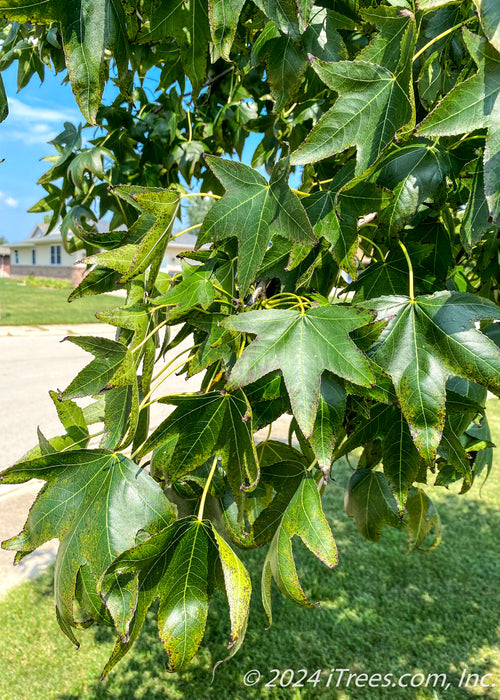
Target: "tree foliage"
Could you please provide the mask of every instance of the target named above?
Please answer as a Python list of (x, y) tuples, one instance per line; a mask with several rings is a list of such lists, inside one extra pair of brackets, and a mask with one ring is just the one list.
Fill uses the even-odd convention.
[[(323, 0), (319, 2), (243, 0), (45, 0), (2, 0), (0, 70), (17, 63), (19, 89), (48, 69), (67, 75), (84, 119), (83, 125), (68, 124), (52, 142), (51, 168), (39, 179), (47, 194), (30, 210), (50, 215), (50, 231), (59, 223), (68, 250), (87, 249), (89, 273), (69, 299), (125, 288), (125, 303), (98, 318), (118, 328), (115, 339), (71, 337), (94, 357), (64, 391), (51, 393), (65, 433), (49, 439), (40, 434), (38, 445), (0, 476), (2, 483), (21, 483), (34, 477), (45, 480), (21, 534), (2, 544), (21, 557), (55, 536), (60, 542), (56, 565), (56, 612), (62, 630), (77, 644), (74, 630), (95, 622), (115, 627), (118, 641), (103, 675), (132, 647), (151, 604), (159, 599), (158, 623), (170, 670), (182, 669), (193, 657), (203, 638), (210, 599), (216, 588), (228, 598), (231, 623), (230, 656), (242, 645), (248, 618), (252, 584), (237, 549), (268, 546), (262, 574), (262, 601), (270, 620), (273, 580), (282, 594), (299, 605), (310, 606), (294, 565), (293, 538), (297, 537), (330, 569), (338, 562), (335, 542), (320, 501), (338, 459), (355, 451), (356, 465), (346, 487), (345, 508), (362, 535), (376, 542), (386, 526), (406, 530), (409, 550), (432, 549), (440, 539), (439, 516), (426, 490), (459, 482), (463, 493), (491, 467), (492, 446), (484, 407), (488, 391), (500, 393), (499, 223), (500, 207), (500, 6), (485, 0)], [(201, 391), (153, 399), (175, 408), (155, 430), (148, 429), (152, 394), (167, 377), (164, 354), (190, 336), (194, 340), (181, 365), (186, 376), (201, 375)], [(204, 203), (190, 214), (189, 228), (199, 228), (197, 250), (182, 255), (182, 273), (171, 278), (160, 269), (164, 251), (193, 187)], [(289, 443), (253, 437), (283, 415), (291, 415)], [(0, 81), (0, 120), (8, 115), (7, 97)], [(102, 426), (100, 446), (90, 446), (91, 426)], [(109, 217), (110, 232), (98, 234), (95, 222)], [(81, 397), (93, 397), (84, 409), (77, 403)], [(112, 97), (102, 101), (106, 84)]]

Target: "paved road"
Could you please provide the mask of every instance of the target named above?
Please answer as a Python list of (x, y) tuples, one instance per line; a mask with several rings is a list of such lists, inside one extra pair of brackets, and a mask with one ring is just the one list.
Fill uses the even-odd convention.
[[(115, 329), (104, 325), (89, 324), (77, 326), (20, 327), (0, 327), (0, 465), (0, 470), (11, 465), (37, 443), (36, 429), (38, 425), (45, 436), (50, 437), (61, 433), (61, 427), (48, 390), (64, 389), (82, 367), (93, 357), (71, 342), (60, 342), (68, 335), (103, 335), (113, 338)], [(31, 482), (25, 485), (0, 485), (0, 542), (16, 534), (23, 528), (30, 506), (40, 486), (41, 482)], [(0, 549), (0, 596), (17, 583), (27, 578), (35, 576), (54, 559), (58, 543), (54, 541), (23, 559), (17, 567), (12, 567), (13, 554)], [(201, 374), (188, 380), (173, 375), (161, 387), (161, 394), (195, 391), (199, 388)], [(152, 406), (151, 422), (153, 427), (159, 424), (173, 408), (156, 404)], [(286, 438), (289, 422), (283, 417), (273, 429), (273, 437)], [(172, 351), (172, 357), (189, 345), (189, 338)]]

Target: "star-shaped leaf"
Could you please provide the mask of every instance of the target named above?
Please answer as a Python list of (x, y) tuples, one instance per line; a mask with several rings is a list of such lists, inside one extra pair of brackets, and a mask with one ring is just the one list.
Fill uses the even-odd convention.
[(420, 296), (413, 301), (404, 296), (384, 297), (363, 303), (365, 307), (376, 310), (380, 320), (386, 320), (387, 324), (371, 356), (392, 378), (401, 407), (419, 452), (429, 462), (433, 461), (443, 431), (445, 416), (445, 385), (448, 377), (456, 375), (483, 385), (496, 392), (500, 392), (500, 351), (493, 342), (475, 328), (474, 323), (484, 319), (500, 319), (500, 310), (494, 303), (471, 294), (450, 292), (439, 292), (431, 296)]
[(159, 634), (168, 655), (168, 666), (171, 671), (180, 670), (191, 660), (200, 645), (205, 630), (209, 601), (216, 583), (213, 572), (217, 567), (222, 570), (223, 587), (229, 603), (231, 623), (231, 644), (233, 654), (242, 643), (246, 630), (251, 592), (250, 578), (243, 564), (225, 541), (209, 522), (188, 517), (177, 521), (117, 558), (109, 568), (101, 583), (101, 593), (105, 599), (134, 577), (136, 593), (128, 614), (119, 622), (120, 637), (103, 673), (103, 678), (128, 651), (136, 639), (144, 622), (146, 614), (155, 599), (159, 599), (158, 622)]
[(229, 387), (239, 387), (258, 380), (262, 376), (279, 368), (282, 372), (294, 414), (303, 433), (308, 438), (312, 433), (320, 395), (321, 374), (326, 369), (338, 376), (363, 386), (370, 386), (375, 380), (367, 359), (350, 338), (349, 332), (371, 321), (372, 317), (364, 312), (338, 304), (311, 308), (304, 313), (289, 309), (252, 311), (232, 316), (225, 321), (225, 327), (233, 330), (256, 334), (257, 338), (247, 347), (232, 369)]
[(415, 22), (412, 16), (399, 14), (398, 8), (381, 8), (369, 13), (369, 21), (376, 22), (381, 31), (375, 40), (353, 61), (324, 62), (319, 60), (312, 60), (312, 67), (325, 84), (340, 95), (330, 110), (320, 118), (299, 148), (291, 156), (291, 165), (299, 165), (313, 163), (341, 152), (352, 146), (357, 146), (356, 176), (361, 173), (374, 163), (399, 130), (411, 122), (414, 116), (413, 94), (410, 83), (413, 49), (415, 41)]
[(198, 247), (205, 243), (232, 237), (238, 238), (238, 282), (241, 290), (244, 294), (255, 277), (271, 239), (276, 234), (293, 241), (313, 245), (316, 241), (311, 226), (303, 207), (296, 195), (288, 187), (288, 163), (286, 159), (279, 162), (274, 168), (269, 182), (257, 171), (244, 164), (207, 155), (207, 163), (227, 191), (223, 198), (214, 205), (205, 217), (197, 242)]
[(56, 561), (55, 578), (55, 596), (58, 619), (64, 632), (77, 644), (70, 627), (75, 625), (73, 606), (77, 576), (82, 566), (88, 567), (95, 584), (115, 557), (135, 544), (135, 537), (139, 530), (153, 532), (170, 524), (175, 515), (173, 508), (153, 479), (126, 456), (98, 449), (55, 452), (30, 461), (19, 463), (3, 472), (0, 478), (1, 483), (23, 483), (33, 478), (45, 480), (46, 484), (37, 496), (22, 532), (2, 544), (5, 549), (17, 550), (16, 562), (52, 538), (58, 538), (60, 542)]
[(238, 499), (242, 488), (250, 488), (257, 482), (259, 473), (258, 462), (252, 432), (251, 408), (243, 392), (239, 390), (231, 393), (211, 392), (204, 394), (176, 395), (163, 397), (159, 402), (171, 404), (177, 407), (169, 417), (152, 433), (139, 454), (143, 456), (153, 450), (153, 468), (162, 470), (168, 483), (173, 482), (204, 464), (214, 454), (220, 454), (223, 466), (226, 471), (229, 483)]
[(57, 22), (60, 27), (68, 72), (72, 88), (83, 115), (89, 123), (95, 124), (97, 112), (100, 105), (106, 78), (106, 54), (109, 50), (113, 51), (120, 74), (127, 69), (127, 53), (128, 39), (124, 12), (120, 3), (113, 0), (46, 0), (42, 2), (34, 2), (30, 0), (0, 0), (0, 13), (13, 21), (46, 24)]
[(263, 604), (271, 624), (272, 623), (271, 600), (271, 581), (273, 577), (283, 595), (299, 605), (306, 606), (311, 605), (301, 587), (295, 565), (292, 548), (292, 537), (298, 536), (313, 554), (330, 568), (334, 567), (338, 561), (336, 545), (321, 506), (321, 501), (315, 481), (311, 478), (304, 478), (289, 502), (270, 545), (264, 564), (262, 578), (262, 594)]
[(484, 164), (484, 188), (490, 215), (495, 222), (500, 215), (500, 191), (498, 187), (500, 176), (500, 121), (498, 117), (500, 109), (500, 55), (488, 42), (464, 28), (463, 33), (465, 42), (478, 68), (477, 73), (454, 87), (424, 120), (419, 127), (419, 133), (426, 136), (441, 136), (468, 133), (483, 128), (488, 130), (483, 156)]

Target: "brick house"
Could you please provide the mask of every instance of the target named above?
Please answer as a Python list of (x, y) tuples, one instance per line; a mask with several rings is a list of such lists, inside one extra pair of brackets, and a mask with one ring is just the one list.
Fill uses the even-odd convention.
[[(24, 277), (28, 276), (56, 278), (71, 280), (74, 286), (78, 285), (85, 274), (87, 267), (81, 261), (86, 255), (86, 250), (80, 250), (70, 254), (65, 250), (59, 228), (47, 235), (48, 224), (38, 223), (28, 239), (12, 243), (8, 247), (0, 249), (7, 251), (7, 258), (10, 250), (10, 277)], [(197, 237), (187, 233), (170, 241), (166, 249), (161, 270), (173, 275), (181, 271), (181, 263), (177, 255), (181, 252), (194, 249)], [(101, 233), (109, 230), (109, 222), (102, 221), (97, 224), (97, 230)], [(0, 251), (0, 277), (1, 273), (2, 256)]]
[(60, 231), (56, 229), (46, 236), (48, 224), (38, 223), (28, 239), (16, 242), (10, 245), (10, 277), (24, 277), (30, 275), (41, 277), (57, 278), (71, 280), (75, 286), (80, 282), (85, 271), (85, 266), (80, 262), (85, 255), (85, 250), (80, 250), (74, 253), (67, 253), (64, 247)]

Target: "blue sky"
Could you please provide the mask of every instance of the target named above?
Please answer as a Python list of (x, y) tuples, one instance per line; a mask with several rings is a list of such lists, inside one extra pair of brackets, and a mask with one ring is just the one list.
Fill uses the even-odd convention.
[[(28, 238), (35, 225), (43, 219), (43, 214), (31, 214), (26, 211), (45, 195), (45, 190), (36, 183), (39, 178), (51, 165), (42, 159), (55, 153), (54, 148), (47, 143), (61, 132), (65, 121), (76, 123), (83, 122), (69, 84), (62, 84), (64, 72), (56, 76), (46, 70), (44, 83), (35, 75), (27, 86), (18, 93), (16, 84), (18, 64), (14, 64), (2, 74), (9, 103), (9, 114), (6, 120), (0, 124), (0, 160), (5, 159), (0, 165), (0, 236), (4, 236), (10, 243)], [(248, 164), (261, 136), (252, 133), (245, 145), (242, 161)], [(103, 102), (110, 103), (116, 94), (116, 88), (108, 83)], [(300, 178), (297, 173), (291, 177), (291, 186), (296, 186)], [(89, 129), (86, 138), (92, 138), (92, 133)]]
[(43, 197), (45, 192), (41, 186), (36, 185), (36, 180), (49, 168), (49, 163), (41, 161), (43, 157), (53, 154), (55, 150), (46, 143), (62, 130), (64, 121), (80, 122), (81, 118), (69, 85), (61, 85), (63, 74), (55, 76), (47, 71), (43, 86), (36, 75), (23, 90), (18, 93), (16, 83), (17, 65), (16, 63), (2, 74), (9, 102), (10, 113), (5, 121), (0, 124), (0, 159), (6, 159), (0, 165), (0, 236), (4, 236), (9, 242), (20, 240), (28, 237), (35, 225), (43, 215), (37, 214), (28, 214), (26, 210)]

